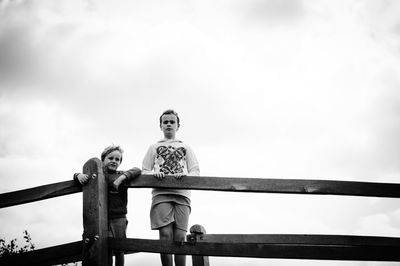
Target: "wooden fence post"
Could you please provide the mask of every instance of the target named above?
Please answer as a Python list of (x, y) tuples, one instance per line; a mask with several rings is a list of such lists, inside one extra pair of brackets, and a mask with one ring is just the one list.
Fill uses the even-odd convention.
[[(200, 240), (202, 240), (202, 236), (207, 233), (204, 227), (198, 224), (191, 226), (190, 231), (191, 235), (188, 236), (190, 242), (197, 242)], [(204, 256), (192, 255), (192, 265), (195, 266), (209, 266), (209, 258), (208, 256)]]
[(84, 230), (83, 235), (83, 249), (82, 260), (83, 266), (107, 266), (109, 258), (108, 245), (108, 188), (102, 168), (102, 162), (96, 158), (92, 158), (83, 165), (83, 172), (89, 176), (89, 182), (83, 186), (83, 226)]

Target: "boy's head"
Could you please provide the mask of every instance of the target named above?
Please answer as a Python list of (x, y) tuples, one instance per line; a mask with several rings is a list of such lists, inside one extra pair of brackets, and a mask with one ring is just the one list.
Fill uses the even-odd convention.
[(180, 120), (178, 114), (174, 110), (170, 109), (165, 111), (164, 111), (160, 117), (160, 127), (164, 134), (164, 137), (168, 139), (173, 139), (175, 136), (176, 132), (179, 128), (180, 124)]
[(160, 121), (160, 128), (162, 124), (162, 119), (164, 115), (172, 115), (176, 116), (177, 124), (178, 128), (180, 125), (180, 121), (177, 111), (176, 113), (173, 109), (169, 109), (165, 111), (161, 114), (161, 115), (159, 119)]
[(104, 149), (101, 155), (101, 159), (105, 168), (109, 170), (111, 170), (116, 171), (120, 165), (122, 161), (122, 159), (123, 149), (119, 146), (112, 145)]

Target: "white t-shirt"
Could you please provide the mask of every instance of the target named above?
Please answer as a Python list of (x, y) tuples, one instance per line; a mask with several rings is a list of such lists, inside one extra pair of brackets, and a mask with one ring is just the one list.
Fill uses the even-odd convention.
[[(179, 140), (174, 140), (164, 139), (150, 146), (144, 158), (142, 166), (142, 174), (152, 174), (160, 172), (164, 172), (166, 175), (180, 173), (191, 176), (198, 176), (200, 173), (198, 162), (194, 153), (190, 147)], [(173, 194), (185, 196), (190, 199), (190, 190), (174, 189), (165, 189), (153, 188), (152, 193), (153, 198), (158, 195), (165, 194)]]

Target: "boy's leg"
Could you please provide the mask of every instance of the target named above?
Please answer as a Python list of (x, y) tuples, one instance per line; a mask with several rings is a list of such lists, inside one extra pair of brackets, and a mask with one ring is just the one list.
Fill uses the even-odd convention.
[(116, 253), (115, 256), (115, 265), (118, 266), (124, 266), (124, 253), (122, 252), (118, 252), (120, 253)]
[[(159, 234), (160, 240), (173, 240), (173, 224), (171, 223), (159, 229)], [(169, 254), (162, 253), (161, 255), (160, 253), (161, 261), (163, 266), (171, 266), (173, 265), (172, 260), (172, 256), (173, 255)]]
[[(122, 238), (126, 238), (126, 231), (128, 222), (126, 218), (116, 218), (118, 219), (113, 219), (109, 220), (109, 236), (111, 237)], [(112, 256), (115, 256), (115, 265), (118, 266), (124, 266), (124, 252), (118, 251), (114, 251), (110, 257), (111, 263), (112, 266)]]
[[(177, 241), (182, 242), (180, 241), (185, 241), (186, 233), (186, 231), (180, 229), (175, 227), (174, 230), (174, 240)], [(174, 256), (175, 266), (185, 266), (186, 264), (186, 255), (176, 255)]]
[[(185, 205), (178, 204), (174, 204), (174, 213), (175, 221), (173, 230), (174, 234), (174, 237), (173, 235), (175, 241), (181, 242), (185, 241), (187, 229), (188, 227), (188, 223), (190, 212), (190, 207)], [(185, 266), (186, 264), (186, 255), (175, 255), (174, 257), (175, 265), (178, 266)]]
[[(166, 240), (173, 241), (173, 224), (174, 220), (173, 205), (171, 202), (163, 202), (152, 206), (150, 211), (151, 227), (153, 230), (155, 229), (159, 230), (159, 240)], [(173, 255), (169, 254), (162, 253), (160, 254), (162, 265), (165, 266), (173, 266), (172, 256)]]
[[(113, 258), (114, 254), (113, 252), (109, 252), (108, 261), (107, 265), (110, 266), (114, 265), (113, 264)], [(108, 229), (108, 237), (113, 237), (113, 230), (111, 229), (111, 225), (109, 220)]]

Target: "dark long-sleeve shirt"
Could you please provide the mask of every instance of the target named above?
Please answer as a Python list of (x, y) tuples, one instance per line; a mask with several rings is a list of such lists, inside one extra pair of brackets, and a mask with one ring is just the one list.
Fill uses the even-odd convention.
[(121, 185), (118, 191), (113, 193), (113, 183), (120, 175), (125, 174), (127, 177), (126, 182), (140, 175), (142, 171), (138, 168), (133, 168), (127, 171), (123, 171), (109, 172), (105, 171), (105, 176), (108, 183), (109, 194), (108, 195), (108, 219), (125, 218), (127, 213), (128, 194), (127, 193), (128, 187)]
[[(141, 170), (135, 167), (127, 171), (108, 171), (104, 169), (104, 173), (108, 184), (108, 219), (125, 218), (127, 213), (128, 194), (127, 193), (128, 187), (121, 184), (118, 191), (114, 191), (113, 183), (120, 175), (124, 174), (127, 178), (124, 182), (128, 182), (134, 178), (139, 176), (141, 174)], [(74, 174), (74, 179), (76, 179), (78, 173)]]

